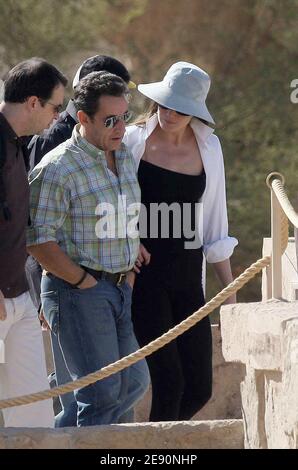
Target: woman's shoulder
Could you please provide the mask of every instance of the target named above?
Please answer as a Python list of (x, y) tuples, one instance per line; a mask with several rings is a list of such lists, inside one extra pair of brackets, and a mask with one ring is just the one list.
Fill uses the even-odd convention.
[(208, 142), (210, 145), (214, 150), (220, 157), (222, 154), (222, 148), (221, 143), (219, 137), (215, 134), (213, 133), (209, 136), (208, 141)]
[(198, 140), (208, 145), (209, 149), (212, 149), (218, 152), (219, 150), (221, 153), (221, 146), (220, 141), (218, 137), (214, 132), (214, 128), (213, 128), (206, 123), (201, 121), (201, 120), (194, 118), (193, 118), (190, 124)]

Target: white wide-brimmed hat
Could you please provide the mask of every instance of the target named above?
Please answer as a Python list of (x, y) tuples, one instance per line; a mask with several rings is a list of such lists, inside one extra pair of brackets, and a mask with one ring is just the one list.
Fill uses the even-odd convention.
[(210, 123), (215, 124), (213, 119), (207, 108), (205, 101), (209, 90), (211, 81), (209, 76), (205, 71), (193, 64), (181, 61), (172, 65), (166, 74), (162, 81), (148, 84), (142, 84), (138, 85), (138, 90), (143, 94), (159, 104), (176, 111), (205, 120)]

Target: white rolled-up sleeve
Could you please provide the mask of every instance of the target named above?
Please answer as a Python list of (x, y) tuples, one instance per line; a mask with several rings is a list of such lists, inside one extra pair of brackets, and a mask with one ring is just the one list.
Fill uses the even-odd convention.
[(208, 144), (209, 148), (210, 167), (205, 168), (206, 174), (206, 189), (201, 201), (203, 204), (203, 248), (204, 254), (208, 263), (214, 263), (229, 259), (239, 241), (235, 238), (228, 235), (228, 223), (226, 199), (225, 176), (223, 156), (220, 142), (216, 135), (212, 135)]

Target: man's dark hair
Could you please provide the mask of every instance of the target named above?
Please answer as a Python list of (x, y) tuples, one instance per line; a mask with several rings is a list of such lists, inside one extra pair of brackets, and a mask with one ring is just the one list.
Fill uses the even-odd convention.
[(64, 87), (67, 85), (67, 79), (56, 67), (42, 59), (34, 57), (18, 64), (9, 71), (4, 81), (5, 90), (4, 95), (4, 101), (12, 103), (23, 103), (31, 96), (36, 96), (45, 101), (50, 98), (54, 89), (61, 83)]
[(74, 97), (73, 101), (77, 111), (82, 109), (91, 119), (95, 115), (99, 108), (99, 98), (104, 95), (120, 97), (129, 93), (127, 85), (122, 78), (113, 74), (103, 71), (98, 72), (93, 72), (84, 77), (75, 88)]
[(121, 62), (114, 58), (109, 56), (103, 55), (96, 55), (86, 60), (82, 65), (79, 76), (80, 80), (90, 73), (96, 71), (101, 71), (105, 70), (112, 74), (119, 76), (127, 83), (130, 81), (130, 74), (126, 68)]

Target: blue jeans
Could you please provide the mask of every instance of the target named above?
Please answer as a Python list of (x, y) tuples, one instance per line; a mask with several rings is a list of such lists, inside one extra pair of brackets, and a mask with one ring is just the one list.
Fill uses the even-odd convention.
[[(74, 393), (73, 391), (59, 396), (62, 410), (55, 416), (55, 428), (70, 427), (77, 427), (77, 412), (78, 408)], [(67, 368), (59, 342), (56, 334), (51, 331), (51, 342), (55, 368), (55, 373), (53, 374), (53, 386), (62, 385), (73, 380)], [(134, 422), (134, 411), (132, 407), (119, 418), (119, 423), (130, 423)]]
[[(77, 426), (77, 405), (75, 397), (74, 392), (70, 392), (59, 396), (62, 409), (60, 413), (55, 416), (55, 428), (66, 427), (73, 427)], [(55, 379), (56, 385), (62, 385), (72, 381), (72, 378), (67, 368), (60, 345), (58, 339), (57, 335), (51, 330), (51, 340), (52, 350), (55, 368)]]
[[(125, 283), (117, 287), (106, 281), (100, 280), (95, 287), (87, 289), (74, 289), (68, 283), (51, 275), (42, 277), (41, 292), (41, 299), (45, 317), (57, 338), (63, 354), (67, 368), (73, 380), (95, 371), (133, 352), (139, 348), (135, 337), (131, 320), (131, 297), (132, 291), (129, 285)], [(143, 396), (147, 389), (150, 381), (146, 360), (142, 360), (137, 363), (113, 375), (81, 389), (74, 391), (78, 409), (77, 414), (77, 426), (86, 426), (104, 424), (118, 423), (123, 415), (130, 411), (138, 400)]]
[[(62, 410), (59, 414), (55, 416), (55, 427), (77, 426), (77, 406), (74, 394), (75, 393), (71, 392), (69, 393), (59, 396)], [(41, 284), (42, 274), (42, 269), (38, 262), (31, 256), (28, 256), (25, 267), (26, 271), (26, 275), (28, 282), (30, 291), (30, 295), (37, 310), (39, 309), (40, 305)], [(56, 334), (51, 331), (51, 342), (55, 368), (55, 385), (61, 385), (71, 381), (72, 379), (67, 368)]]

